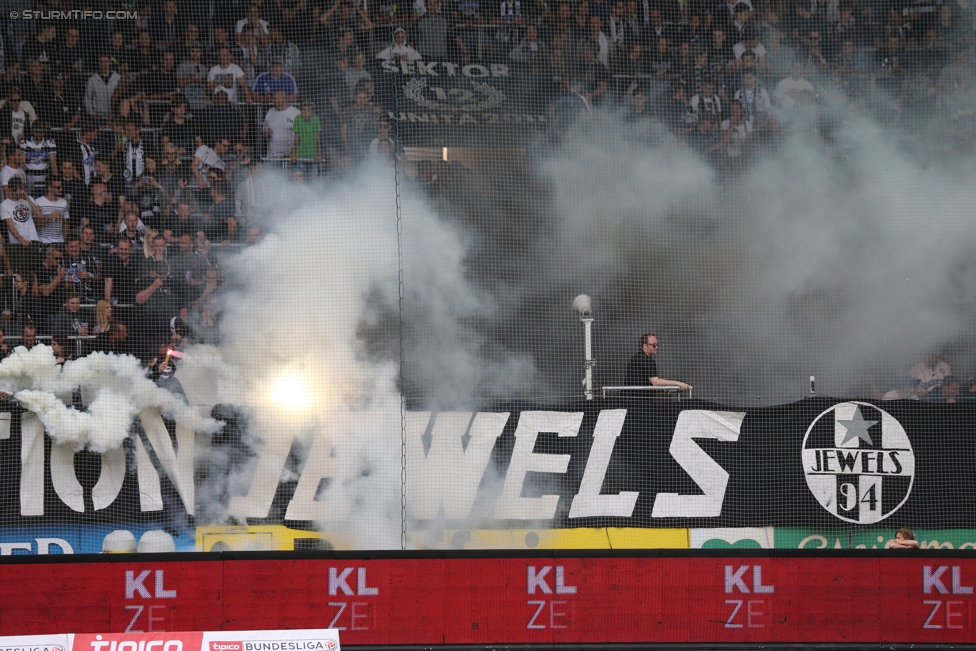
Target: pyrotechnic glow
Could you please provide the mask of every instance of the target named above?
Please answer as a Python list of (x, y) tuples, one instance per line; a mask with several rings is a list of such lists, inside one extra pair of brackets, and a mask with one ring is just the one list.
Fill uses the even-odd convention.
[(307, 411), (313, 406), (314, 397), (307, 380), (301, 373), (292, 372), (281, 376), (272, 383), (271, 394), (272, 399), (277, 406), (286, 411), (296, 413)]

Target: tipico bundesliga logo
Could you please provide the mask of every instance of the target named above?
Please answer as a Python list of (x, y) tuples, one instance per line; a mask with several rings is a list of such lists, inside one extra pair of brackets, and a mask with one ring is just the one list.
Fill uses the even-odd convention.
[(819, 503), (838, 518), (856, 524), (870, 524), (884, 520), (900, 508), (908, 498), (913, 484), (915, 469), (914, 454), (906, 432), (899, 422), (888, 413), (870, 404), (859, 402), (846, 402), (837, 404), (820, 414), (809, 427), (803, 440), (802, 461), (807, 484)]

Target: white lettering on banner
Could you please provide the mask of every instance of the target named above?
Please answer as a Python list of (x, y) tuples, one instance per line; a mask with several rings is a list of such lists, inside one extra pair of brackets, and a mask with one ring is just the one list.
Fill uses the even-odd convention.
[[(55, 546), (61, 549), (61, 554), (74, 554), (73, 547), (66, 541), (60, 538), (35, 538), (37, 555), (49, 555), (51, 547)], [(14, 550), (21, 550), (34, 553), (34, 545), (30, 542), (6, 542), (0, 544), (0, 556), (4, 556), (13, 555)]]
[(43, 425), (35, 414), (26, 411), (21, 417), (21, 457), (20, 498), (21, 516), (35, 516), (44, 515), (44, 483), (45, 471), (44, 464), (45, 450)]
[(593, 441), (579, 490), (573, 501), (568, 517), (573, 518), (606, 516), (631, 517), (640, 493), (633, 491), (622, 492), (615, 495), (600, 494), (616, 441), (621, 434), (627, 411), (623, 409), (617, 410), (604, 410), (600, 412), (593, 433)]
[(263, 442), (263, 448), (257, 462), (248, 493), (243, 497), (236, 496), (231, 498), (228, 512), (242, 521), (249, 517), (262, 518), (267, 517), (283, 471), (293, 443), (292, 437), (279, 435), (266, 438)]
[(576, 437), (585, 414), (579, 413), (530, 411), (521, 413), (515, 433), (515, 443), (510, 464), (494, 514), (496, 519), (541, 520), (553, 519), (560, 495), (546, 495), (536, 498), (521, 497), (525, 477), (528, 472), (553, 473), (564, 474), (569, 466), (570, 455), (558, 455), (540, 454), (533, 452), (539, 433), (552, 432), (561, 437)]
[(144, 570), (136, 577), (134, 571), (128, 570), (125, 575), (125, 599), (134, 599), (137, 591), (140, 597), (147, 599), (151, 598), (150, 594), (143, 584), (143, 581), (151, 574), (151, 570)]
[[(393, 121), (451, 126), (488, 126), (503, 125), (507, 126), (515, 124), (542, 125), (547, 124), (547, 117), (540, 115), (506, 113), (502, 114), (490, 113), (471, 113), (467, 108), (462, 108), (463, 112), (460, 116), (448, 114), (402, 112), (398, 113), (388, 112), (388, 117)], [(429, 88), (433, 92), (445, 89)], [(474, 112), (478, 109), (469, 109)]]
[[(137, 576), (133, 570), (127, 570), (125, 573), (125, 599), (129, 600), (137, 598), (135, 593), (138, 593), (138, 597), (144, 599), (150, 599), (154, 597), (157, 599), (172, 599), (177, 597), (177, 590), (167, 590), (164, 585), (165, 581), (164, 574), (164, 570), (143, 570)], [(151, 595), (144, 583), (147, 578), (154, 573), (155, 580), (155, 594)]]
[[(572, 602), (564, 600), (528, 600), (526, 604), (535, 608), (526, 626), (527, 629), (566, 629), (572, 625)], [(544, 615), (548, 609), (548, 618)]]
[[(496, 466), (493, 457), (512, 414), (508, 412), (406, 412), (406, 440), (407, 504), (414, 519), (464, 520), (472, 514), (486, 472), (498, 473), (503, 484), (497, 495), (481, 495), (492, 500), (495, 520), (552, 520), (562, 498), (565, 502), (560, 518), (633, 517), (640, 492), (603, 493), (627, 416), (627, 409), (608, 409), (596, 413), (588, 453), (583, 443), (564, 446), (573, 454), (535, 453), (540, 434), (552, 433), (562, 438), (578, 437), (584, 412), (530, 411), (519, 413), (510, 458)], [(671, 457), (699, 488), (701, 494), (658, 493), (653, 499), (652, 518), (720, 518), (731, 475), (697, 443), (698, 438), (737, 443), (746, 413), (688, 409), (678, 412), (669, 448)], [(55, 493), (64, 504), (80, 514), (86, 511), (86, 495), (74, 472), (74, 448), (53, 444), (46, 468), (44, 426), (34, 414), (24, 413), (21, 418), (20, 515), (44, 516), (45, 476), (50, 476)], [(323, 481), (340, 478), (344, 459), (333, 455), (329, 437), (315, 437), (284, 517), (288, 520), (346, 521), (350, 506), (322, 489)], [(196, 433), (177, 425), (175, 445), (157, 411), (140, 413), (147, 439), (166, 475), (178, 492), (188, 513), (193, 514)], [(269, 437), (257, 455), (248, 494), (231, 498), (230, 513), (241, 519), (268, 516), (292, 443), (291, 438)], [(847, 471), (852, 463), (862, 470), (914, 474), (914, 457), (893, 449), (821, 448), (802, 451), (804, 462), (813, 468)], [(115, 504), (126, 480), (126, 453), (122, 448), (100, 455), (101, 469), (89, 503), (97, 512)], [(136, 445), (136, 467), (141, 511), (158, 511), (163, 508), (159, 473), (144, 445)], [(580, 482), (575, 495), (561, 489), (550, 489), (553, 494), (523, 496), (529, 473), (566, 474), (572, 457), (576, 458), (572, 480)], [(862, 491), (870, 477), (863, 477), (858, 493), (848, 492), (862, 500), (881, 498), (880, 485)], [(6, 541), (6, 553), (32, 550), (32, 542)], [(846, 483), (838, 485), (831, 474), (832, 489), (817, 497), (845, 494)], [(907, 437), (891, 416), (881, 415), (892, 422), (884, 432)], [(828, 544), (822, 537), (808, 537), (801, 545)], [(838, 406), (839, 422), (855, 422)], [(65, 551), (71, 546), (53, 539), (44, 546), (58, 545)], [(551, 483), (569, 484), (550, 476)]]
[[(432, 425), (428, 423), (429, 412), (407, 413), (407, 440), (406, 459), (408, 496), (407, 503), (415, 517), (422, 519), (437, 518), (443, 506), (443, 516), (450, 519), (465, 519), (470, 513), (482, 478), (491, 458), (491, 453), (509, 418), (509, 413), (478, 412), (472, 421), (471, 412), (443, 412), (435, 416)], [(430, 428), (430, 448), (424, 453), (424, 433)], [(469, 436), (467, 447), (462, 447), (465, 434)]]
[[(314, 437), (311, 447), (293, 496), (286, 510), (286, 519), (297, 520), (322, 521), (326, 506), (323, 502), (316, 501), (319, 495), (319, 488), (323, 480), (329, 480), (336, 475), (335, 460), (331, 453), (332, 445), (328, 437)], [(345, 517), (341, 514), (332, 514), (338, 517)]]
[[(432, 76), (439, 76), (443, 73), (447, 76), (456, 76), (459, 70), (463, 76), (477, 78), (490, 76), (495, 77), (509, 77), (510, 69), (507, 65), (498, 63), (492, 64), (488, 67), (477, 64), (460, 65), (450, 62), (431, 62), (402, 60), (398, 61), (392, 59), (383, 61), (381, 66), (384, 71), (389, 73), (409, 75), (418, 74)], [(437, 69), (438, 65), (444, 68), (440, 73)]]
[(352, 572), (354, 568), (345, 568), (340, 575), (337, 568), (329, 567), (329, 577), (328, 594), (335, 597), (341, 588), (343, 594), (350, 596), (354, 594), (351, 588), (346, 582), (346, 580)]
[[(534, 594), (537, 589), (544, 594), (553, 594), (553, 590), (549, 585), (546, 578), (549, 572), (554, 569), (552, 565), (543, 566), (537, 571), (535, 566), (527, 566), (527, 594)], [(565, 566), (555, 566), (555, 594), (577, 594), (577, 586), (565, 585)]]
[[(373, 607), (369, 602), (328, 602), (329, 606), (336, 609), (335, 613), (329, 624), (329, 628), (341, 631), (345, 630), (360, 631), (370, 630), (374, 625)], [(262, 644), (248, 643), (244, 651), (287, 651), (284, 644), (278, 645), (279, 648), (269, 648)], [(334, 649), (337, 647), (326, 644), (326, 649)], [(294, 647), (288, 647), (289, 651)]]
[[(147, 409), (138, 414), (149, 446), (154, 452), (167, 477), (176, 489), (188, 514), (193, 516), (195, 493), (193, 468), (194, 466), (195, 432), (181, 425), (176, 424), (176, 436), (178, 449), (174, 449), (173, 441), (159, 412), (152, 409)], [(149, 456), (145, 445), (136, 444), (137, 462), (137, 474), (140, 492), (140, 507), (143, 512), (163, 510), (159, 476)]]
[[(753, 628), (765, 628), (765, 623), (760, 619), (764, 617), (764, 612), (756, 609), (765, 604), (765, 600), (725, 600), (724, 604), (734, 606), (728, 618), (724, 624), (724, 628), (732, 629)], [(744, 603), (746, 606), (746, 611), (745, 624), (737, 617)]]
[(379, 594), (379, 589), (375, 587), (366, 587), (366, 568), (361, 567), (357, 569), (357, 594), (361, 596), (375, 596)]
[(972, 628), (972, 604), (962, 601), (940, 600), (922, 600), (923, 605), (932, 606), (929, 614), (922, 625), (922, 629), (965, 629)]
[[(950, 566), (939, 566), (933, 569), (933, 566), (923, 566), (922, 578), (923, 594), (932, 594), (933, 589), (940, 594), (950, 594), (950, 591), (942, 581), (942, 577), (945, 572), (950, 569)], [(962, 566), (951, 566), (951, 594), (974, 594), (974, 586), (967, 586), (962, 584)]]
[[(58, 497), (73, 510), (79, 512), (85, 512), (83, 489), (76, 476), (74, 466), (75, 450), (73, 444), (61, 444), (51, 446), (50, 467), (52, 484)], [(92, 490), (93, 507), (96, 511), (104, 509), (112, 504), (120, 492), (125, 478), (126, 462), (124, 449), (120, 447), (100, 454), (101, 468), (98, 480)]]
[(720, 412), (708, 410), (684, 410), (678, 416), (669, 450), (672, 456), (702, 490), (704, 495), (686, 495), (659, 493), (656, 497), (652, 512), (653, 518), (676, 517), (717, 517), (721, 515), (729, 474), (703, 450), (699, 447), (693, 438), (710, 439), (729, 442), (737, 442), (745, 412)]
[(56, 546), (61, 549), (61, 554), (72, 554), (75, 552), (69, 542), (59, 538), (37, 538), (36, 541), (38, 555), (49, 555), (51, 546)]
[[(331, 596), (337, 596), (339, 591), (348, 596), (375, 596), (379, 594), (379, 589), (376, 587), (367, 587), (367, 568), (363, 567), (356, 568), (352, 567), (345, 568), (340, 572), (338, 568), (330, 567), (328, 571), (329, 578), (328, 593)], [(355, 569), (357, 576), (357, 588), (355, 594), (347, 581)]]
[[(743, 565), (733, 570), (734, 566), (730, 565), (724, 566), (725, 580), (725, 594), (731, 594), (734, 588), (743, 594), (749, 594), (750, 590), (743, 580), (744, 575), (749, 569), (750, 565)], [(758, 565), (752, 566), (752, 592), (756, 594), (770, 594), (774, 592), (775, 588), (771, 585), (763, 585), (762, 580), (762, 567)]]

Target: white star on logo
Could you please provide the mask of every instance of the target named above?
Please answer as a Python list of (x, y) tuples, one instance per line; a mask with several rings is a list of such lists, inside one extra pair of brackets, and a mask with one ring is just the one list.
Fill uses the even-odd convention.
[(870, 445), (874, 445), (868, 429), (868, 428), (878, 423), (878, 421), (864, 421), (859, 407), (857, 407), (852, 420), (838, 420), (837, 422), (846, 428), (847, 433), (841, 445), (845, 444), (849, 441), (858, 438)]

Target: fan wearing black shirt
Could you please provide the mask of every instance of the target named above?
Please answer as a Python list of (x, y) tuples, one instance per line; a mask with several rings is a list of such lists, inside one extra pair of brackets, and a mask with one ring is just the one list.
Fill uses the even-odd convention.
[[(59, 73), (51, 78), (50, 87), (45, 90), (38, 105), (35, 105), (40, 121), (49, 123), (51, 128), (67, 131), (74, 128), (78, 123), (81, 117), (81, 104), (77, 97), (66, 89), (66, 81), (63, 74)], [(67, 149), (69, 136), (57, 137), (58, 149)]]
[(175, 74), (176, 68), (175, 54), (171, 51), (165, 51), (160, 56), (159, 65), (146, 74), (142, 79), (142, 89), (148, 95), (150, 100), (171, 100), (179, 89), (179, 85)]
[(22, 56), (23, 61), (39, 60), (47, 69), (50, 69), (57, 59), (57, 51), (56, 42), (57, 30), (54, 25), (48, 25), (40, 29), (36, 37), (28, 39), (23, 45)]
[(691, 386), (683, 382), (665, 379), (658, 376), (655, 359), (660, 346), (658, 338), (654, 333), (647, 333), (642, 335), (639, 341), (639, 351), (633, 356), (628, 364), (625, 381), (625, 386), (641, 386), (676, 387), (683, 391), (690, 390)]
[(126, 59), (129, 65), (129, 71), (138, 75), (142, 80), (156, 67), (157, 49), (153, 46), (150, 33), (145, 30), (139, 32), (136, 48), (130, 53)]
[(235, 204), (234, 200), (226, 196), (226, 181), (218, 177), (211, 171), (211, 188), (210, 192), (213, 202), (209, 210), (203, 218), (201, 228), (208, 240), (228, 244), (236, 239), (237, 223), (235, 217)]
[(98, 241), (106, 243), (115, 241), (115, 227), (117, 219), (117, 205), (112, 199), (105, 184), (100, 182), (95, 182), (91, 187), (91, 194), (88, 203), (83, 206), (82, 214), (88, 225), (94, 229)]
[(45, 68), (43, 63), (37, 59), (33, 59), (28, 62), (27, 69), (28, 74), (20, 83), (22, 98), (27, 101), (37, 109), (48, 89), (48, 81), (45, 74)]
[(64, 303), (65, 292), (63, 282), (66, 272), (61, 263), (63, 254), (57, 247), (49, 246), (44, 250), (45, 258), (36, 268), (34, 279), (34, 293), (38, 297), (38, 307), (40, 312), (42, 328), (48, 331), (47, 322), (48, 318), (54, 315)]
[(104, 292), (104, 299), (110, 301), (115, 297), (120, 304), (134, 304), (135, 300), (137, 283), (142, 274), (142, 266), (140, 258), (134, 255), (132, 244), (127, 240), (122, 240), (118, 243), (116, 255), (105, 262), (103, 275), (105, 279)]
[[(170, 266), (163, 256), (155, 256), (146, 260), (143, 276), (137, 281), (135, 303), (141, 307), (139, 319), (132, 325), (137, 326), (137, 347), (140, 343), (144, 347), (156, 345), (161, 342), (165, 342), (168, 337), (170, 320), (179, 313), (180, 304), (175, 280), (172, 276)], [(161, 235), (154, 240), (154, 248), (162, 247), (164, 251), (166, 244)]]

